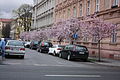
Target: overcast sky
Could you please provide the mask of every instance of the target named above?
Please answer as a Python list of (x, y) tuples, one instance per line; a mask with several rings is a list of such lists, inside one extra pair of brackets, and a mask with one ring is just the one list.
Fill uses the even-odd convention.
[(28, 4), (33, 5), (33, 0), (0, 0), (0, 18), (12, 18), (13, 14), (12, 16), (12, 10), (14, 10), (21, 6), (23, 4)]

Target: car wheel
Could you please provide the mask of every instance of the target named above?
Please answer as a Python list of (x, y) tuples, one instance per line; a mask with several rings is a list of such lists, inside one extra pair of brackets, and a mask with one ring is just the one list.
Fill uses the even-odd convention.
[(32, 49), (32, 47), (29, 48)]
[(42, 53), (42, 50), (40, 48), (39, 52)]
[(21, 56), (21, 59), (24, 59), (24, 56)]
[(37, 47), (37, 52), (40, 52), (38, 48)]
[(56, 56), (56, 52), (54, 51), (53, 55)]
[(49, 51), (48, 54), (50, 55)]
[(59, 52), (59, 57), (62, 58), (62, 54), (60, 53)]
[(68, 59), (70, 62), (71, 58), (71, 56), (70, 53), (67, 57), (67, 61)]
[(85, 62), (89, 61), (88, 60), (87, 58), (82, 60)]

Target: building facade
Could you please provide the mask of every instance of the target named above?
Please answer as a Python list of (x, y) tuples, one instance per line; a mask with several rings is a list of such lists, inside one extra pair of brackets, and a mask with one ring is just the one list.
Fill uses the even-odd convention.
[(32, 17), (33, 21), (31, 22), (33, 23), (31, 29), (34, 29), (32, 30), (46, 27), (50, 27), (53, 23), (53, 19), (54, 21), (53, 17), (54, 19), (53, 15), (55, 4), (55, 0), (34, 0), (33, 14)]
[(20, 33), (24, 32), (25, 30), (24, 26), (22, 22), (23, 22), (23, 20), (19, 18), (17, 18), (11, 22), (11, 27), (10, 36), (12, 39), (16, 39), (16, 40), (20, 39)]
[[(5, 36), (4, 34), (6, 33), (3, 34), (3, 29), (5, 29), (6, 27), (8, 27), (7, 25), (10, 25), (13, 19), (3, 19), (3, 18), (0, 18), (0, 37), (4, 37)], [(9, 26), (9, 27), (11, 27)]]
[[(56, 21), (56, 22), (61, 19), (67, 20), (68, 19), (74, 17), (81, 19), (83, 17), (84, 17), (95, 14), (100, 18), (107, 22), (110, 22), (118, 26), (119, 26), (117, 30), (113, 32), (109, 38), (102, 40), (101, 45), (101, 57), (116, 59), (120, 59), (120, 1), (118, 0), (56, 0), (55, 10), (54, 15), (55, 16), (54, 21)], [(98, 57), (96, 56), (98, 56), (98, 45), (95, 41), (97, 40), (93, 39), (90, 39), (86, 38), (82, 40), (77, 40), (76, 42), (77, 44), (81, 44), (86, 46), (88, 47), (90, 52), (90, 56)]]
[(17, 24), (16, 20), (15, 20), (11, 22), (11, 27), (10, 36), (12, 39), (16, 39), (16, 35), (17, 33), (16, 32)]

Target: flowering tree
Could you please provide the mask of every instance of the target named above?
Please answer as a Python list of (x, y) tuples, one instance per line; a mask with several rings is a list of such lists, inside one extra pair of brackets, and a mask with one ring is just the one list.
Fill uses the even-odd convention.
[(98, 41), (98, 52), (99, 62), (100, 60), (100, 44), (102, 39), (105, 38), (110, 37), (112, 32), (117, 29), (117, 26), (111, 23), (106, 22), (100, 19), (93, 17), (94, 18), (89, 18), (89, 21), (86, 21), (86, 30), (89, 35), (89, 36), (94, 37), (95, 35)]
[(81, 28), (83, 24), (82, 23), (79, 19), (75, 18), (70, 18), (72, 19), (69, 19), (65, 21), (60, 21), (55, 24), (54, 23), (52, 34), (50, 35), (52, 35), (56, 37), (57, 37), (57, 38), (59, 41), (60, 42), (64, 39), (69, 39), (72, 44), (74, 39), (73, 35), (76, 34), (77, 34), (79, 38), (81, 35), (80, 33), (83, 31), (81, 29), (83, 28)]
[(59, 22), (55, 23), (51, 29), (49, 29), (50, 35), (49, 37), (56, 39), (57, 39), (60, 44), (62, 44), (60, 43), (64, 40), (62, 39), (65, 39), (66, 34), (65, 30), (66, 32), (64, 25), (65, 27), (65, 21), (61, 20)]
[(20, 34), (20, 38), (23, 40), (29, 40), (30, 38), (29, 32), (23, 32), (21, 33)]
[[(66, 37), (67, 38), (71, 41), (71, 44), (73, 44), (73, 40), (80, 38), (81, 36), (83, 23), (78, 19), (77, 18), (73, 18), (68, 20), (67, 20), (65, 25), (67, 33), (65, 34), (67, 34)], [(73, 36), (76, 35), (76, 38)]]

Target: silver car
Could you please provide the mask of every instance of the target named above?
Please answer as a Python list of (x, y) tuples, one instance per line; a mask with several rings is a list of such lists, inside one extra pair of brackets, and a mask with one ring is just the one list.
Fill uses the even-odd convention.
[(20, 56), (23, 60), (24, 58), (25, 52), (25, 48), (23, 42), (18, 40), (8, 40), (6, 44), (5, 53), (5, 55), (9, 56), (10, 55), (15, 55)]

